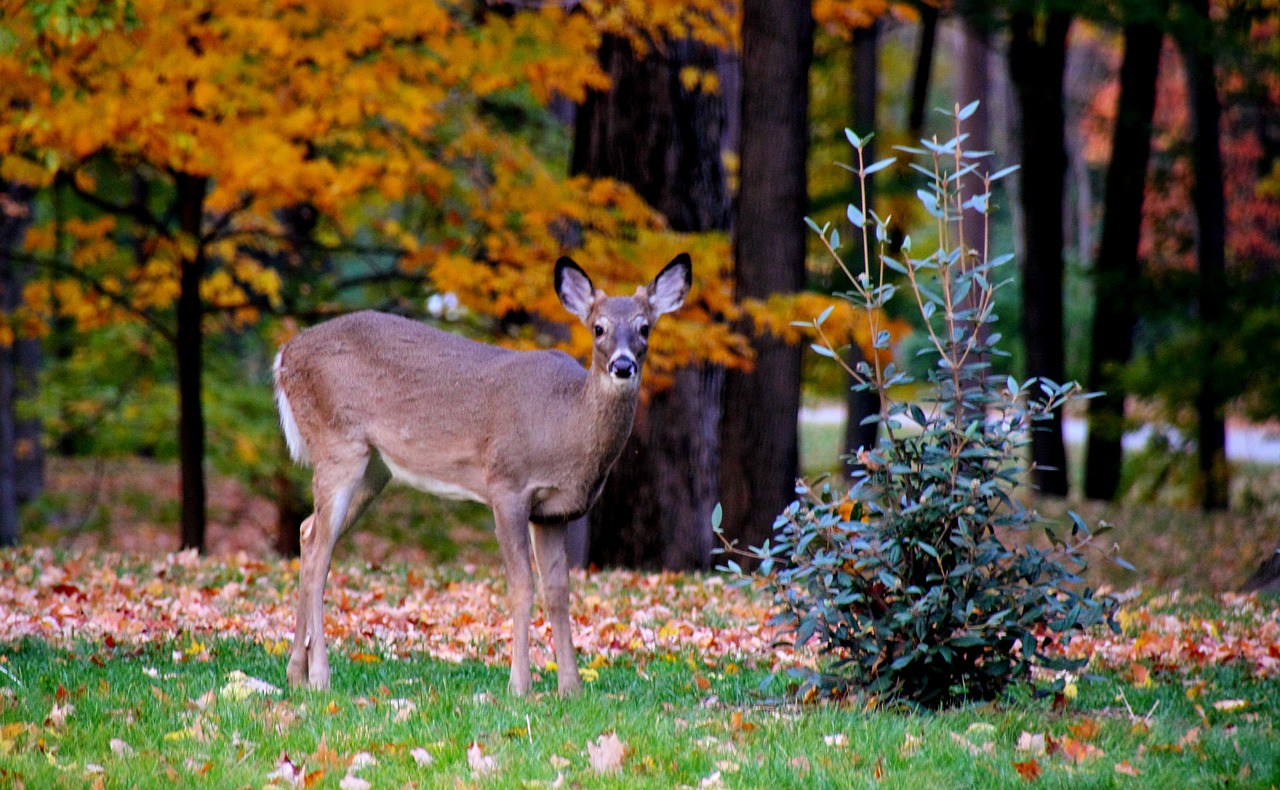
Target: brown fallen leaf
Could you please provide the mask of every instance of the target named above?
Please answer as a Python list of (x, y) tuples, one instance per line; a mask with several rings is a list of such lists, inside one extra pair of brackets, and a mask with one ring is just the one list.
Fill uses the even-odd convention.
[(1061, 751), (1066, 758), (1072, 762), (1079, 764), (1091, 759), (1102, 756), (1105, 752), (1093, 745), (1068, 736), (1062, 739), (1060, 747)]
[(1135, 767), (1127, 760), (1116, 764), (1114, 767), (1115, 772), (1118, 773), (1129, 776), (1136, 777), (1140, 775), (1141, 771)]
[(626, 753), (626, 746), (613, 731), (599, 736), (594, 743), (587, 743), (588, 759), (591, 768), (598, 774), (612, 774), (620, 770)]
[(1249, 704), (1248, 700), (1234, 699), (1216, 701), (1212, 704), (1213, 708), (1221, 712), (1233, 712), (1247, 708)]
[(1035, 759), (1025, 761), (1012, 763), (1013, 767), (1024, 780), (1031, 781), (1037, 780), (1042, 775), (1042, 770), (1038, 763)]
[(1078, 739), (1082, 741), (1092, 741), (1101, 733), (1101, 726), (1095, 719), (1089, 718), (1085, 718), (1077, 724), (1068, 726), (1068, 730)]

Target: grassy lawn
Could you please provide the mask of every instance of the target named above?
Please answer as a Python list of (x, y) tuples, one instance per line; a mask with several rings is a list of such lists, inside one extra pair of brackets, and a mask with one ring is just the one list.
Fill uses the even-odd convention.
[[(335, 568), (327, 607), (335, 685), (329, 693), (287, 690), (284, 674), (293, 590), (291, 564), (246, 560), (94, 558), (26, 550), (0, 556), (0, 787), (166, 787), (185, 782), (220, 787), (568, 787), (1025, 787), (1123, 787), (1270, 786), (1280, 783), (1280, 685), (1269, 679), (1280, 659), (1274, 602), (1253, 598), (1153, 597), (1125, 606), (1123, 636), (1092, 635), (1072, 648), (1095, 656), (1092, 673), (1075, 680), (1072, 696), (1035, 698), (1022, 686), (993, 704), (934, 714), (853, 706), (778, 704), (785, 681), (769, 674), (805, 657), (769, 651), (762, 604), (710, 577), (603, 572), (574, 578), (574, 607), (587, 689), (578, 699), (559, 700), (542, 649), (533, 697), (513, 700), (506, 692), (503, 586), (483, 569), (422, 575), (420, 570), (343, 562)], [(274, 690), (251, 691), (235, 672), (271, 685)]]

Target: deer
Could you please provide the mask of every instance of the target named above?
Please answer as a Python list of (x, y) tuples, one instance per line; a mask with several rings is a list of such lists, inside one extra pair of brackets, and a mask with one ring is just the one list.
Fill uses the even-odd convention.
[(597, 498), (632, 429), (650, 332), (659, 317), (681, 308), (691, 286), (691, 260), (682, 252), (631, 296), (608, 297), (571, 258), (561, 257), (554, 266), (554, 288), (561, 304), (594, 334), (589, 368), (558, 350), (518, 351), (481, 343), (399, 316), (372, 311), (354, 312), (305, 329), (282, 346), (273, 365), (274, 391), (282, 429), (293, 461), (312, 468), (314, 512), (300, 524), (301, 551), (296, 626), (286, 673), (291, 687), (329, 688), (330, 672), (324, 636), (323, 595), (336, 540), (350, 528), (391, 480), (443, 497), (478, 501), (490, 506), (507, 581), (512, 628), (509, 690), (517, 697), (531, 692), (529, 640), (534, 587), (531, 559), (536, 563), (556, 661), (558, 693), (564, 697), (581, 691), (569, 613), (568, 523), (585, 515)]

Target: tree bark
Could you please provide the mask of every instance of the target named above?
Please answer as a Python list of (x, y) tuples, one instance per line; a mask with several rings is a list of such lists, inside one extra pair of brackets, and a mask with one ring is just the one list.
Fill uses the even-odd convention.
[[(611, 91), (592, 93), (577, 113), (573, 172), (625, 181), (666, 217), (672, 230), (693, 232), (728, 229), (730, 205), (721, 155), (721, 141), (726, 118), (722, 95), (687, 89), (679, 79), (685, 66), (715, 72), (722, 54), (692, 41), (668, 41), (660, 53), (638, 59), (624, 39), (607, 36), (600, 50), (601, 64), (613, 82)], [(693, 366), (676, 371), (674, 386), (654, 394), (640, 410), (631, 436), (590, 516), (585, 557), (593, 565), (694, 570), (710, 566), (712, 539), (710, 523), (718, 489), (719, 405), (723, 372), (712, 366)], [(575, 553), (584, 555), (575, 536)], [(715, 267), (714, 260), (694, 264)]]
[[(15, 339), (12, 343), (0, 344), (0, 547), (17, 545), (19, 538), (19, 506), (21, 499), (21, 472), (24, 462), (17, 406), (23, 395), (21, 356), (22, 341)], [(0, 184), (0, 320), (5, 320), (21, 303), (21, 292), (25, 278), (22, 265), (16, 258), (32, 218), (30, 203), (31, 189), (18, 185)]]
[(920, 3), (920, 29), (913, 74), (908, 119), (908, 144), (914, 145), (923, 133), (924, 117), (927, 109), (928, 95), (937, 31), (939, 11), (937, 6), (932, 3)]
[(207, 515), (204, 467), (205, 429), (202, 402), (202, 330), (203, 306), (200, 293), (206, 262), (201, 235), (203, 208), (208, 186), (207, 178), (178, 173), (176, 177), (176, 214), (180, 232), (194, 243), (193, 251), (181, 261), (180, 290), (177, 308), (177, 332), (176, 341), (179, 399), (179, 443), (181, 490), (181, 547), (204, 551)]
[[(794, 293), (805, 285), (806, 231), (802, 219), (807, 209), (806, 163), (808, 147), (808, 74), (812, 56), (813, 23), (808, 3), (797, 0), (744, 0), (742, 23), (743, 99), (741, 117), (741, 181), (734, 234), (736, 289), (738, 298), (764, 298), (775, 293)], [(801, 349), (768, 334), (753, 340), (756, 357), (752, 373), (726, 373), (722, 434), (721, 484), (724, 534), (744, 547), (758, 545), (771, 534), (775, 517), (793, 499), (798, 463), (797, 418), (799, 409)]]
[(1187, 43), (1185, 49), (1193, 130), (1194, 207), (1198, 225), (1199, 306), (1204, 364), (1195, 404), (1198, 418), (1197, 436), (1202, 508), (1206, 510), (1225, 510), (1229, 504), (1230, 471), (1225, 454), (1225, 406), (1227, 398), (1213, 367), (1221, 348), (1220, 336), (1226, 312), (1225, 237), (1225, 204), (1220, 136), (1220, 101), (1218, 96), (1208, 0), (1190, 0), (1189, 7), (1200, 34)]
[[(851, 128), (862, 137), (877, 130), (877, 123), (879, 34), (882, 24), (878, 18), (870, 26), (854, 30), (852, 41), (853, 94), (852, 99)], [(862, 424), (866, 417), (880, 412), (880, 396), (873, 390), (853, 386), (856, 382), (851, 381), (846, 400), (847, 414), (844, 437), (844, 448), (855, 457), (857, 449), (873, 447), (878, 442), (879, 423)], [(858, 364), (867, 360), (860, 346), (854, 341), (850, 346), (848, 364), (855, 370)], [(865, 200), (868, 208), (873, 208), (876, 195), (874, 173), (866, 179)], [(874, 137), (864, 145), (863, 158), (868, 165), (877, 161), (876, 143)], [(838, 290), (852, 289), (853, 283), (845, 281), (840, 284)], [(857, 200), (858, 178), (854, 175), (855, 202)]]
[[(1039, 20), (1034, 14), (1019, 11), (1011, 15), (1010, 68), (1021, 111), (1022, 188), (1021, 193), (1026, 251), (1022, 285), (1022, 320), (1028, 374), (1061, 382), (1065, 376), (1063, 302), (1064, 246), (1063, 211), (1067, 159), (1064, 127), (1063, 86), (1070, 15), (1056, 10)], [(1062, 416), (1060, 411), (1036, 427), (1032, 440), (1032, 483), (1044, 494), (1065, 495), (1068, 489), (1065, 450), (1062, 439)]]
[(1137, 316), (1132, 289), (1142, 275), (1138, 255), (1143, 197), (1149, 159), (1162, 33), (1154, 22), (1127, 25), (1111, 159), (1106, 176), (1104, 213), (1100, 244), (1094, 265), (1095, 303), (1088, 381), (1090, 391), (1104, 393), (1090, 401), (1085, 493), (1091, 499), (1113, 500), (1118, 492), (1123, 458), (1124, 394), (1118, 374), (1132, 356)]

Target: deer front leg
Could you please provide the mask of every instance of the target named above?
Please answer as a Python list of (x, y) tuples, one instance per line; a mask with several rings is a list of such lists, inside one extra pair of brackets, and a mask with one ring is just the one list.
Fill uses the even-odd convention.
[(513, 631), (511, 655), (510, 691), (517, 696), (524, 696), (531, 688), (529, 643), (531, 614), (534, 592), (530, 554), (528, 518), (529, 504), (520, 497), (512, 496), (507, 501), (494, 504), (495, 526), (507, 576)]
[(580, 692), (582, 684), (576, 661), (576, 652), (572, 641), (571, 624), (569, 612), (569, 578), (566, 546), (567, 530), (566, 525), (533, 525), (534, 550), (542, 588), (543, 602), (551, 627), (557, 666), (558, 689), (561, 696), (567, 696)]

